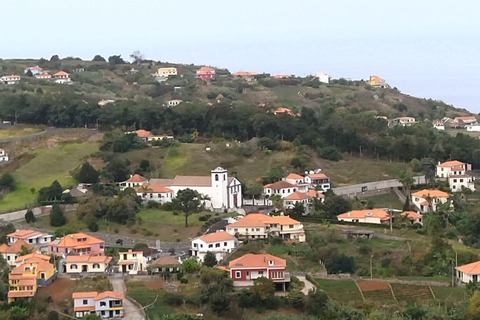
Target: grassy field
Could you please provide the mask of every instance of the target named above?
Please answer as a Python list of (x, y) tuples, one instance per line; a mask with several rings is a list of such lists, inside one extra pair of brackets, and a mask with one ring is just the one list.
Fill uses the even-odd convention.
[(363, 301), (362, 296), (357, 286), (354, 281), (349, 279), (345, 280), (321, 279), (316, 279), (319, 285), (320, 289), (326, 292), (331, 299), (337, 302), (342, 303), (348, 304), (353, 303), (358, 303)]
[(467, 299), (466, 291), (464, 287), (449, 287), (431, 286), (433, 292), (434, 292), (436, 299), (444, 301), (461, 301)]
[[(0, 202), (0, 212), (10, 211), (16, 209), (25, 207), (28, 203), (32, 203), (38, 195), (38, 190), (51, 184), (54, 180), (58, 180), (63, 187), (67, 188), (76, 183), (73, 177), (70, 175), (70, 171), (81, 165), (89, 155), (97, 151), (99, 146), (98, 142), (86, 142), (84, 143), (62, 143), (53, 148), (40, 148), (30, 152), (35, 157), (24, 164), (14, 171), (14, 176), (17, 181), (17, 190), (6, 195)], [(35, 192), (31, 193), (33, 187)]]
[(7, 127), (0, 129), (0, 139), (17, 137), (27, 135), (33, 134), (41, 132), (45, 130), (45, 126), (34, 126), (20, 125), (17, 125), (13, 126)]
[(403, 203), (399, 200), (397, 196), (391, 193), (386, 193), (388, 194), (383, 194), (361, 198), (362, 201), (373, 201), (375, 207), (380, 208), (384, 208), (403, 209)]

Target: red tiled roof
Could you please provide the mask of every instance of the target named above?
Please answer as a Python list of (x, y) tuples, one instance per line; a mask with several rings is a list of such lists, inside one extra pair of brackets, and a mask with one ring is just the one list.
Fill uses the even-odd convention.
[(143, 129), (140, 129), (135, 131), (136, 133), (139, 137), (143, 137), (146, 138), (150, 136), (151, 132)]
[(106, 292), (99, 293), (95, 299), (96, 300), (104, 299), (105, 298), (109, 298), (124, 299), (125, 297), (124, 293), (113, 291), (104, 291)]
[(354, 210), (344, 213), (338, 215), (337, 217), (340, 218), (359, 218), (372, 217), (376, 217), (382, 219), (388, 218), (390, 217), (389, 213), (385, 210), (381, 209), (364, 209), (362, 210)]
[(450, 196), (449, 193), (445, 192), (441, 190), (435, 189), (425, 189), (417, 191), (413, 193), (412, 192), (412, 196), (423, 197), (421, 198), (430, 197), (448, 197)]
[(95, 306), (93, 305), (84, 305), (80, 306), (76, 306), (74, 307), (74, 311), (93, 311), (95, 310)]
[(69, 75), (69, 73), (64, 71), (60, 71), (56, 73), (55, 72), (54, 76), (62, 76)]
[(98, 294), (98, 292), (94, 291), (89, 291), (87, 292), (75, 292), (72, 294), (72, 298), (87, 298), (91, 297), (93, 298), (97, 296)]
[(148, 179), (139, 174), (136, 174), (132, 176), (127, 180), (125, 181), (127, 182), (143, 182), (148, 181)]
[(217, 232), (216, 232), (204, 235), (199, 237), (201, 239), (206, 242), (214, 242), (218, 241), (231, 240), (236, 238), (224, 231), (219, 231)]
[(16, 298), (23, 297), (32, 297), (35, 295), (35, 291), (31, 290), (27, 291), (9, 291), (8, 293), (8, 297)]
[(136, 192), (157, 193), (166, 193), (173, 192), (173, 190), (164, 186), (165, 185), (149, 185), (145, 186), (145, 188), (141, 186), (136, 188)]
[(457, 160), (453, 160), (451, 161), (447, 161), (439, 164), (438, 166), (441, 167), (451, 167), (459, 165), (463, 165), (466, 163)]
[(291, 173), (285, 178), (288, 179), (303, 179), (304, 177), (296, 173)]
[(311, 198), (310, 194), (299, 191), (297, 191), (284, 198), (286, 200), (302, 200), (306, 199)]
[(29, 244), (23, 240), (21, 239), (20, 239), (16, 241), (16, 242), (9, 246), (8, 245), (0, 247), (0, 252), (11, 253), (17, 253), (21, 251), (23, 246), (30, 250), (35, 248), (33, 245)]
[(420, 218), (424, 217), (423, 216), (423, 215), (414, 211), (404, 211), (402, 214), (402, 216), (407, 216), (409, 219), (414, 220)]
[(26, 238), (40, 234), (42, 233), (40, 232), (35, 230), (29, 229), (20, 229), (22, 230), (17, 230), (14, 232), (7, 235), (9, 237), (22, 238)]
[[(250, 253), (242, 256), (229, 262), (229, 268), (256, 267), (286, 267), (286, 259), (280, 258), (276, 256), (269, 254), (254, 254)], [(269, 261), (273, 261), (273, 265), (269, 265)]]
[(296, 187), (296, 184), (292, 184), (286, 181), (282, 180), (277, 182), (269, 184), (268, 184), (264, 186), (265, 188), (278, 189), (288, 188), (292, 188)]
[(308, 176), (312, 179), (328, 179), (328, 176), (326, 174), (322, 173), (316, 173), (312, 174), (308, 174)]
[(233, 74), (235, 76), (249, 76), (258, 75), (258, 72), (243, 71), (239, 71)]
[(165, 266), (172, 265), (178, 265), (182, 264), (178, 261), (178, 259), (173, 256), (169, 255), (165, 255), (155, 260), (152, 264), (153, 265)]

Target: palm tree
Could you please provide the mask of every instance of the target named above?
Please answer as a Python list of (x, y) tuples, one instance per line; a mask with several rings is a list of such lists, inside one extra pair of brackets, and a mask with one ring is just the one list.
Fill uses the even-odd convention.
[(35, 248), (29, 248), (23, 245), (22, 244), (21, 249), (19, 252), (20, 257), (21, 256), (26, 255), (32, 253), (33, 253), (34, 249)]
[(410, 199), (411, 195), (410, 193), (411, 187), (414, 184), (415, 180), (413, 176), (410, 172), (406, 171), (403, 171), (401, 174), (399, 181), (401, 183), (402, 183), (405, 195)]

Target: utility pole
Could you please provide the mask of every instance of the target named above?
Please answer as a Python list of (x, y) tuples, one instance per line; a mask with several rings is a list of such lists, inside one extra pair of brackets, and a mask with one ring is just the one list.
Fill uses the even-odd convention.
[(373, 253), (370, 258), (370, 279), (373, 279)]

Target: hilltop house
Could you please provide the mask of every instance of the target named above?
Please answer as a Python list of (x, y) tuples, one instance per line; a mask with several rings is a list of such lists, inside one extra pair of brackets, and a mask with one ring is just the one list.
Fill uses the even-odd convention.
[(371, 223), (376, 224), (389, 223), (390, 219), (390, 214), (386, 210), (380, 209), (364, 209), (362, 210), (354, 210), (343, 213), (338, 215), (337, 218), (340, 221), (350, 222), (357, 223)]
[(130, 249), (124, 252), (119, 252), (119, 259), (118, 264), (122, 273), (134, 274), (138, 274), (146, 271), (147, 263), (142, 251), (139, 250), (133, 251)]
[(10, 245), (6, 244), (4, 244), (0, 245), (0, 254), (7, 263), (8, 264), (12, 266), (17, 264), (14, 263), (19, 256), (22, 249), (22, 247), (24, 247), (30, 250), (34, 250), (35, 248), (34, 246), (28, 243), (23, 240), (19, 240), (14, 243)]
[(24, 72), (25, 74), (28, 73), (29, 70), (34, 77), (35, 75), (43, 73), (43, 68), (38, 66), (38, 65), (33, 67), (29, 67), (25, 68)]
[(216, 78), (216, 73), (215, 68), (203, 66), (196, 72), (196, 78), (198, 78), (204, 80), (211, 80)]
[(20, 82), (22, 76), (13, 74), (11, 75), (7, 75), (0, 77), (0, 83), (4, 83), (10, 85), (16, 84)]
[(68, 72), (63, 71), (59, 71), (53, 75), (55, 83), (62, 84), (69, 83), (71, 82), (70, 75)]
[(6, 151), (2, 148), (0, 148), (0, 162), (7, 162), (9, 161), (9, 157)]
[(37, 247), (45, 247), (53, 240), (53, 236), (49, 234), (29, 229), (21, 229), (7, 235), (7, 240), (9, 245), (13, 244), (19, 240), (22, 240), (29, 244), (31, 244)]
[(173, 136), (163, 135), (155, 135), (150, 132), (152, 131), (148, 131), (143, 129), (140, 129), (135, 131), (129, 132), (125, 132), (125, 134), (131, 134), (135, 133), (136, 134), (145, 142), (149, 143), (153, 141), (156, 141), (166, 139), (174, 139), (174, 137)]
[(326, 84), (330, 83), (331, 76), (326, 73), (322, 71), (321, 72), (317, 72), (315, 77), (322, 83), (326, 83)]
[(275, 115), (282, 114), (287, 114), (291, 116), (295, 116), (296, 115), (290, 108), (282, 107), (278, 107), (278, 108), (273, 111), (273, 112)]
[(272, 196), (277, 194), (281, 196), (283, 198), (299, 190), (299, 187), (295, 184), (282, 180), (283, 181), (276, 181), (278, 182), (268, 184), (263, 187), (263, 194), (268, 196)]
[(238, 246), (238, 240), (232, 235), (224, 231), (218, 231), (213, 233), (207, 234), (196, 238), (191, 241), (191, 248), (192, 256), (196, 258), (199, 262), (203, 262), (204, 259), (207, 252), (212, 252), (215, 256), (218, 262), (222, 260), (233, 250)]
[(330, 181), (330, 179), (325, 173), (321, 172), (321, 168), (316, 170), (310, 171), (305, 175), (305, 183), (310, 185), (310, 187), (316, 188), (317, 186), (321, 187), (323, 191), (326, 191), (331, 188)]
[(125, 297), (124, 293), (112, 291), (107, 291), (100, 293), (94, 291), (90, 292), (75, 292), (71, 295), (74, 301), (74, 314), (76, 318), (82, 318), (89, 314), (94, 313), (98, 315), (101, 319), (120, 318), (124, 317), (124, 306), (123, 301)]
[(73, 253), (81, 255), (85, 254), (90, 255), (105, 255), (105, 241), (96, 237), (83, 233), (75, 233), (73, 234), (69, 234), (59, 239), (54, 240), (48, 244), (48, 253), (51, 254), (51, 253), (60, 254), (64, 256), (70, 253)]
[(436, 167), (436, 178), (443, 180), (448, 180), (449, 185), (453, 192), (460, 192), (464, 188), (472, 190), (470, 191), (475, 191), (475, 187), (474, 182), (475, 178), (467, 172), (472, 171), (472, 165), (467, 163), (462, 162), (457, 160), (452, 160), (441, 163), (439, 162)]
[(234, 286), (252, 286), (255, 279), (262, 277), (273, 280), (274, 283), (279, 283), (283, 284), (283, 288), (285, 291), (285, 283), (290, 283), (290, 274), (286, 270), (287, 263), (285, 259), (269, 254), (257, 254), (249, 253), (229, 262), (229, 273), (234, 282)]
[(8, 301), (9, 303), (14, 301), (18, 298), (30, 298), (35, 296), (37, 288), (40, 286), (46, 286), (56, 279), (56, 270), (54, 265), (43, 259), (33, 256), (25, 258), (23, 263), (18, 266), (11, 271), (8, 276), (9, 284)]
[(466, 128), (468, 126), (473, 126), (478, 124), (478, 121), (475, 116), (461, 116), (453, 118), (455, 119), (450, 124), (450, 126), (453, 127), (458, 128), (458, 127), (462, 128)]
[(244, 71), (239, 71), (235, 73), (234, 72), (233, 76), (242, 78), (242, 79), (250, 82), (251, 81), (256, 81), (255, 75), (256, 77), (258, 74), (258, 72)]
[(154, 76), (159, 77), (163, 77), (176, 76), (177, 74), (177, 68), (173, 67), (163, 67), (158, 69)]
[(430, 208), (432, 211), (436, 211), (439, 204), (443, 204), (448, 202), (448, 198), (451, 197), (449, 193), (440, 190), (434, 189), (424, 189), (412, 193), (412, 202), (418, 209), (422, 213), (426, 213), (430, 211)]
[(282, 79), (289, 78), (292, 76), (288, 74), (278, 74), (273, 77), (276, 79)]
[(386, 83), (386, 79), (380, 77), (375, 75), (371, 75), (368, 83), (372, 86), (374, 87), (385, 88), (389, 85)]
[(52, 77), (50, 73), (46, 72), (42, 73), (39, 73), (34, 75), (35, 78), (41, 80), (50, 80)]
[(87, 254), (82, 255), (67, 255), (65, 259), (64, 272), (70, 275), (75, 276), (83, 275), (88, 276), (103, 274), (108, 271), (110, 264), (112, 260), (112, 257), (103, 255), (97, 255), (95, 256)]
[(305, 233), (303, 225), (298, 221), (287, 216), (271, 216), (260, 213), (251, 213), (233, 223), (226, 226), (226, 232), (239, 238), (248, 239), (262, 239), (266, 238), (270, 235), (280, 237), (284, 240), (294, 242), (305, 242)]
[(183, 102), (183, 100), (179, 99), (175, 99), (167, 101), (167, 106), (170, 107), (178, 106), (179, 104)]
[(14, 262), (14, 266), (17, 267), (26, 262), (31, 261), (39, 261), (50, 262), (51, 258), (51, 256), (37, 252), (32, 252), (34, 253), (31, 253), (20, 256), (17, 257)]
[(392, 119), (391, 124), (394, 125), (406, 126), (410, 126), (418, 123), (414, 117), (399, 117), (397, 118)]

